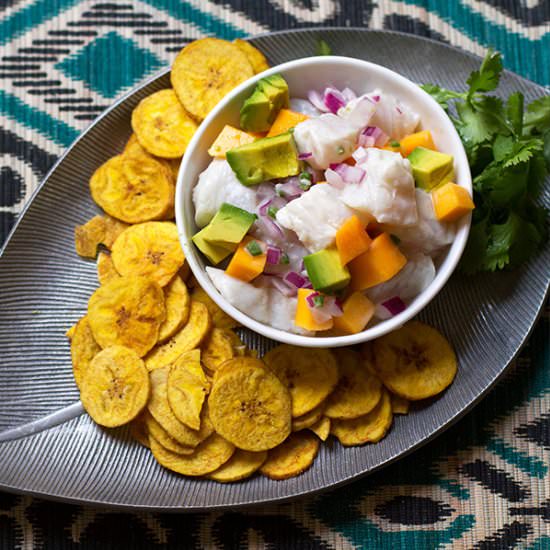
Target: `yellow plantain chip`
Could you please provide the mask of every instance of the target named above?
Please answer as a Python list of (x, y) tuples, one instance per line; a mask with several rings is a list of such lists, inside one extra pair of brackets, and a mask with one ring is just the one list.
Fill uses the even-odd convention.
[(112, 260), (111, 254), (104, 252), (99, 252), (96, 265), (97, 269), (97, 274), (98, 280), (101, 285), (105, 284), (114, 279), (120, 278), (120, 275), (116, 269)]
[(189, 318), (186, 324), (173, 336), (166, 342), (158, 346), (149, 353), (145, 360), (147, 368), (151, 371), (155, 369), (164, 367), (171, 364), (185, 352), (189, 351), (198, 347), (209, 332), (211, 327), (210, 317), (208, 311), (204, 305), (192, 299), (191, 302)]
[(151, 158), (146, 163), (134, 158), (129, 158), (125, 155), (119, 155), (110, 159), (96, 170), (90, 181), (90, 189), (93, 200), (106, 212), (115, 218), (131, 224), (160, 219), (173, 216), (174, 198), (175, 188), (172, 175), (168, 168), (161, 163)]
[(223, 483), (231, 482), (235, 482), (249, 477), (253, 474), (260, 468), (267, 458), (267, 451), (255, 452), (245, 451), (237, 448), (234, 453), (228, 461), (215, 471), (207, 475), (208, 479)]
[(143, 277), (132, 276), (114, 279), (97, 289), (91, 297), (88, 304), (88, 319), (94, 338), (102, 348), (117, 344), (126, 346), (134, 350), (140, 357), (145, 355), (157, 342), (160, 325), (165, 320), (165, 308), (163, 291), (158, 284)]
[(188, 321), (190, 309), (190, 297), (186, 286), (179, 276), (175, 276), (169, 284), (164, 287), (166, 314), (166, 318), (160, 327), (159, 336), (159, 342), (163, 342), (174, 335)]
[(457, 372), (457, 362), (455, 353), (444, 336), (435, 329), (418, 321), (412, 321), (397, 330), (378, 339), (374, 343), (374, 366), (378, 375), (386, 387), (392, 392), (408, 400), (419, 400), (433, 396), (441, 392), (451, 384)]
[(77, 323), (76, 323), (73, 325), (66, 331), (65, 335), (69, 340), (73, 340), (72, 339), (76, 330)]
[(97, 215), (84, 224), (75, 227), (75, 246), (77, 254), (83, 257), (96, 258), (97, 252), (100, 245), (110, 249), (112, 245), (118, 236), (128, 225), (110, 216), (105, 216)]
[(164, 368), (150, 372), (151, 394), (147, 407), (153, 417), (172, 438), (182, 445), (190, 447), (195, 447), (202, 441), (212, 434), (214, 430), (210, 419), (208, 407), (203, 407), (201, 418), (200, 430), (194, 430), (179, 421), (173, 412), (168, 400), (168, 389), (167, 391), (169, 368)]
[(397, 395), (392, 393), (391, 395), (391, 399), (392, 413), (397, 414), (406, 415), (409, 411), (410, 403), (408, 400), (401, 397)]
[(203, 363), (211, 372), (215, 372), (220, 365), (235, 356), (231, 338), (227, 333), (228, 332), (217, 328), (213, 328), (208, 336), (202, 344), (202, 350), (203, 350), (201, 358)]
[(218, 433), (241, 449), (251, 451), (269, 450), (280, 443), (290, 434), (291, 424), (291, 401), (289, 392), (275, 375), (258, 359), (240, 357), (228, 360), (216, 374), (209, 398), (210, 416), (215, 429)]
[(294, 432), (309, 428), (320, 420), (323, 415), (325, 405), (326, 404), (322, 403), (307, 413), (301, 416), (292, 419), (292, 431)]
[(240, 325), (237, 321), (232, 318), (223, 311), (196, 282), (194, 284), (191, 280), (188, 284), (190, 288), (193, 288), (192, 297), (193, 299), (202, 303), (208, 308), (214, 326), (221, 329), (230, 329), (239, 327)]
[(338, 368), (335, 359), (330, 350), (321, 348), (303, 348), (287, 345), (280, 345), (267, 353), (263, 359), (272, 370), (289, 389), (292, 397), (292, 414), (294, 418), (304, 415), (319, 405), (334, 389), (338, 380)]
[(181, 166), (182, 159), (180, 156), (179, 158), (171, 159), (167, 159), (167, 163), (172, 173), (174, 180), (175, 181), (176, 181), (179, 173), (180, 166)]
[(112, 248), (112, 258), (116, 269), (122, 275), (141, 275), (151, 278), (164, 288), (176, 274), (183, 264), (185, 259), (180, 243), (176, 225), (172, 222), (147, 222), (128, 227), (117, 239)]
[(197, 120), (202, 120), (225, 95), (243, 81), (253, 76), (254, 71), (247, 57), (238, 47), (231, 43), (217, 38), (204, 38), (195, 41), (186, 46), (177, 56), (172, 66), (171, 77), (171, 83), (183, 107)]
[(145, 423), (144, 416), (143, 412), (130, 422), (130, 435), (144, 447), (149, 448), (149, 435), (147, 427)]
[(309, 427), (309, 430), (317, 435), (321, 441), (326, 441), (330, 434), (331, 424), (331, 420), (327, 417), (322, 417), (317, 423)]
[(232, 42), (245, 54), (251, 65), (255, 74), (257, 74), (269, 68), (269, 65), (264, 55), (255, 47), (249, 42), (245, 40), (240, 39), (236, 39)]
[(88, 368), (90, 362), (93, 358), (102, 349), (95, 340), (90, 327), (87, 316), (78, 321), (74, 328), (74, 332), (71, 341), (71, 355), (73, 371), (73, 375), (78, 388), (80, 389), (83, 374)]
[(367, 371), (359, 354), (349, 348), (338, 348), (332, 351), (336, 355), (340, 376), (337, 387), (327, 399), (327, 405), (324, 413), (328, 418), (347, 419), (356, 418), (370, 412), (380, 400), (382, 392), (382, 385), (379, 379)]
[(210, 383), (201, 367), (201, 350), (192, 350), (181, 355), (170, 367), (167, 383), (167, 393), (170, 406), (178, 420), (195, 430), (199, 430), (201, 425), (201, 413), (205, 399), (210, 390)]
[(143, 416), (147, 430), (148, 438), (147, 440), (149, 444), (149, 436), (152, 437), (165, 448), (173, 452), (180, 454), (190, 454), (194, 451), (194, 447), (186, 446), (182, 445), (168, 434), (164, 429), (153, 417), (147, 410)]
[(188, 144), (197, 128), (196, 122), (190, 117), (182, 106), (173, 89), (165, 89), (154, 93), (143, 99), (133, 111), (131, 119), (132, 128), (140, 144), (151, 154), (165, 158), (177, 158), (182, 156), (186, 149)]
[(198, 445), (193, 453), (189, 455), (184, 455), (172, 452), (162, 446), (152, 437), (150, 439), (151, 450), (156, 460), (164, 467), (178, 473), (189, 476), (202, 476), (210, 473), (216, 470), (230, 459), (235, 449), (233, 445), (215, 433)]
[(231, 342), (232, 347), (234, 356), (246, 356), (248, 350), (246, 345), (241, 339), (237, 333), (232, 330), (228, 329), (221, 329), (228, 338)]
[(340, 420), (334, 419), (331, 422), (331, 433), (337, 437), (342, 445), (347, 446), (352, 446), (361, 445), (365, 443), (376, 443), (384, 437), (391, 426), (393, 417), (389, 393), (384, 388), (380, 401), (372, 411), (363, 416), (353, 419)]
[(307, 470), (313, 463), (317, 455), (320, 444), (319, 439), (309, 432), (302, 431), (302, 432), (292, 434), (281, 444), (275, 448), (269, 451), (267, 459), (260, 469), (261, 473), (271, 479), (278, 480), (282, 480), (297, 476)]
[(190, 287), (187, 283), (190, 277), (190, 270), (189, 265), (187, 261), (185, 261), (178, 273), (179, 277), (185, 282), (188, 287), (189, 289)]
[(83, 374), (81, 385), (81, 400), (84, 408), (96, 423), (108, 427), (115, 427), (123, 425), (137, 417), (144, 408), (147, 402), (150, 389), (149, 376), (142, 359), (131, 349), (118, 345), (114, 345), (99, 352), (92, 360)]

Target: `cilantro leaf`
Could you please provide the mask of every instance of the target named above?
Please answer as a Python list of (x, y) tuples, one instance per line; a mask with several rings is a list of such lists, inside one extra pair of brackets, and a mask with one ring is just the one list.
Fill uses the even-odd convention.
[(544, 133), (550, 130), (550, 96), (545, 96), (530, 103), (527, 108), (527, 112), (525, 116), (524, 123), (525, 127), (533, 132), (533, 130)]
[(513, 131), (517, 136), (521, 136), (523, 127), (524, 95), (520, 92), (515, 92), (509, 96), (506, 106), (506, 115)]
[(543, 141), (544, 141), (543, 152), (546, 163), (549, 171), (550, 169), (550, 130), (549, 130), (544, 134)]
[(425, 84), (420, 86), (423, 90), (432, 96), (446, 112), (448, 112), (449, 106), (449, 101), (453, 99), (463, 98), (464, 94), (459, 93), (443, 88), (437, 85), (429, 84)]
[(487, 53), (479, 70), (472, 72), (466, 82), (469, 87), (467, 98), (469, 100), (478, 92), (486, 92), (491, 91), (497, 88), (502, 70), (503, 68), (500, 53), (496, 52), (495, 53), (491, 48)]
[(316, 55), (321, 56), (332, 55), (332, 49), (326, 41), (322, 39), (318, 40)]
[(525, 165), (521, 164), (511, 165), (505, 168), (505, 161), (494, 161), (488, 165), (482, 173), (474, 179), (474, 186), (476, 191), (487, 197), (495, 207), (502, 208), (506, 207), (511, 203), (519, 199), (527, 190), (527, 174)]
[(459, 103), (456, 107), (459, 118), (457, 122), (457, 128), (462, 139), (469, 145), (480, 144), (491, 139), (493, 135), (501, 130), (502, 124), (502, 101), (497, 98), (489, 98), (492, 100), (474, 104), (468, 103)]
[(472, 225), (467, 243), (460, 262), (460, 270), (468, 275), (472, 275), (484, 269), (484, 261), (488, 243), (487, 228), (487, 218), (476, 224)]

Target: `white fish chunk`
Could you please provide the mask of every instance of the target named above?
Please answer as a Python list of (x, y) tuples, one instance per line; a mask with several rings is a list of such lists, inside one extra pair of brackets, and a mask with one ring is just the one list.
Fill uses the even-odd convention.
[(370, 122), (376, 110), (377, 105), (372, 99), (369, 94), (365, 94), (350, 101), (343, 107), (338, 110), (338, 116), (344, 119), (354, 126), (359, 131), (370, 125)]
[(375, 103), (375, 110), (374, 114), (370, 120), (369, 125), (379, 127), (391, 138), (395, 140), (399, 140), (406, 135), (414, 132), (420, 121), (420, 116), (406, 105), (399, 101), (390, 94), (384, 93), (379, 90), (376, 90), (366, 95), (374, 99), (379, 99)]
[(305, 99), (297, 98), (291, 98), (289, 104), (290, 102), (290, 108), (292, 111), (301, 113), (306, 115), (310, 117), (318, 117), (323, 113), (317, 109), (311, 102)]

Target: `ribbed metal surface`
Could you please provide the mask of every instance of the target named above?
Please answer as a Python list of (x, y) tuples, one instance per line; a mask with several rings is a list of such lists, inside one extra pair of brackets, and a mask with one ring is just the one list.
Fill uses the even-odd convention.
[[(85, 414), (34, 435), (0, 444), (0, 489), (28, 492), (59, 499), (85, 501), (99, 504), (164, 509), (187, 509), (257, 503), (296, 496), (344, 482), (382, 466), (435, 435), (469, 408), (504, 370), (526, 338), (543, 303), (548, 286), (550, 251), (550, 246), (525, 268), (513, 273), (464, 278), (456, 275), (420, 317), (440, 328), (454, 344), (461, 364), (455, 383), (438, 399), (415, 407), (410, 416), (397, 418), (391, 433), (379, 444), (345, 450), (337, 444), (324, 445), (313, 467), (302, 476), (285, 481), (272, 481), (259, 477), (238, 484), (220, 485), (208, 481), (184, 479), (159, 467), (148, 452), (130, 439), (127, 429), (105, 430), (95, 426)], [(92, 125), (55, 168), (34, 199), (0, 257), (0, 432), (33, 421), (79, 401), (72, 377), (69, 348), (63, 333), (84, 313), (89, 294), (97, 287), (94, 263), (77, 258), (73, 245), (73, 226), (88, 219), (96, 210), (89, 196), (87, 182), (94, 169), (121, 148), (130, 132), (129, 115), (134, 106), (143, 96), (169, 85), (167, 74), (142, 86)], [(461, 89), (469, 72), (478, 66), (479, 60), (446, 46), (413, 37), (384, 32), (352, 30), (319, 30), (273, 34), (253, 40), (274, 64), (313, 54), (319, 36), (325, 39), (337, 54), (363, 58), (387, 66), (418, 82), (434, 82)], [(519, 89), (530, 99), (544, 94), (543, 89), (512, 74), (505, 74), (500, 91), (504, 94)], [(245, 331), (246, 341), (263, 353), (272, 343)], [(544, 201), (550, 206), (548, 185)]]

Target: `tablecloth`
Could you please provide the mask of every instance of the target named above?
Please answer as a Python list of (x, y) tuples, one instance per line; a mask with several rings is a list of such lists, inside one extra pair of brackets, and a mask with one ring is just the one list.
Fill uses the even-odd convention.
[[(446, 433), (413, 454), (374, 475), (325, 494), (288, 503), (226, 512), (190, 514), (125, 513), (52, 502), (0, 493), (0, 549), (23, 548), (101, 549), (106, 548), (412, 548), (550, 549), (550, 404), (549, 313), (547, 308), (522, 353), (503, 380), (474, 410)], [(54, 161), (88, 123), (110, 103), (141, 80), (168, 64), (187, 41), (210, 34), (230, 39), (282, 29), (322, 26), (349, 26), (392, 29), (437, 39), (481, 55), (492, 45), (503, 53), (505, 66), (541, 84), (550, 85), (550, 2), (546, 0), (339, 0), (147, 0), (104, 2), (85, 0), (0, 0), (0, 244), (39, 182)]]

